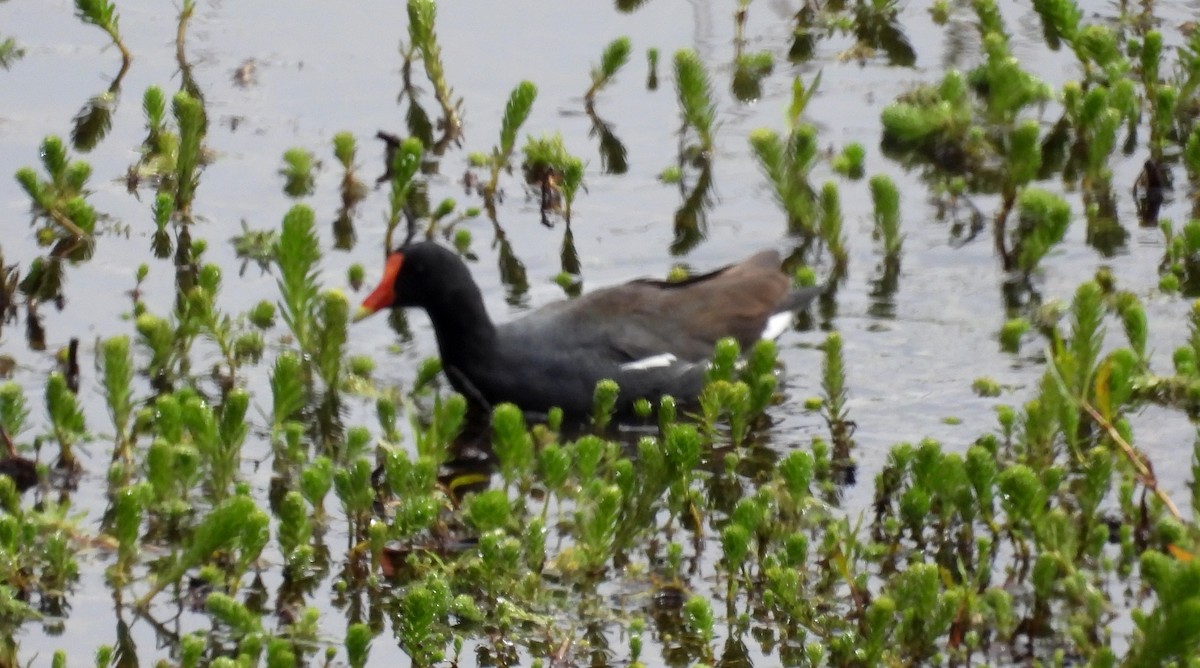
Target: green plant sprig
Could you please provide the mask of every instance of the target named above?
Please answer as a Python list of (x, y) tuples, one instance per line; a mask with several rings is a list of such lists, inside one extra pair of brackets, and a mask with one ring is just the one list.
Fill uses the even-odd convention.
[(782, 137), (775, 131), (763, 128), (752, 131), (749, 137), (750, 146), (774, 193), (776, 200), (785, 211), (789, 232), (812, 237), (818, 233), (819, 197), (809, 180), (809, 174), (820, 156), (816, 128), (800, 120), (813, 92), (820, 85), (819, 73), (812, 85), (806, 88), (798, 77), (793, 82), (793, 94), (787, 120), (789, 131), (786, 137)]
[(716, 125), (716, 110), (710, 78), (699, 56), (691, 49), (681, 49), (674, 54), (674, 69), (677, 93), (684, 130), (690, 129), (696, 134), (698, 142), (697, 152), (703, 155), (710, 155), (713, 149)]
[(628, 61), (632, 47), (630, 39), (626, 37), (620, 37), (607, 45), (602, 53), (600, 65), (593, 67), (590, 74), (591, 83), (584, 96), (586, 106), (592, 107), (596, 94), (611, 83), (619, 71)]
[(75, 0), (76, 16), (85, 22), (99, 27), (109, 35), (113, 43), (121, 52), (125, 69), (129, 66), (132, 56), (121, 37), (118, 25), (119, 21), (115, 3), (108, 0)]
[(280, 270), (278, 285), (280, 290), (282, 319), (292, 332), (300, 349), (306, 354), (316, 353), (320, 343), (315, 340), (315, 330), (314, 315), (318, 299), (317, 264), (322, 258), (315, 229), (315, 217), (311, 209), (304, 205), (296, 205), (285, 215), (274, 255)]
[[(422, 156), (422, 147), (419, 140), (411, 137), (402, 142), (393, 155), (391, 167), (391, 186), (389, 200), (390, 207), (384, 239), (385, 243), (384, 249), (385, 255), (394, 249), (394, 234), (396, 229), (404, 219), (410, 203), (410, 194), (417, 185), (415, 179), (420, 167)], [(410, 234), (406, 241), (412, 239)]]
[(437, 40), (435, 25), (437, 7), (434, 0), (409, 0), (407, 6), (410, 42), (420, 52), (427, 76), (434, 88), (434, 95), (442, 109), (443, 118), (441, 122), (442, 136), (431, 149), (435, 155), (440, 155), (451, 143), (460, 142), (462, 135), (462, 123), (460, 116), (462, 99), (454, 100), (454, 93), (447, 83), (441, 57), (441, 48)]
[(829, 428), (834, 448), (834, 458), (840, 462), (849, 463), (853, 446), (853, 424), (848, 420), (846, 380), (841, 338), (837, 333), (828, 335), (825, 342), (822, 381), (823, 398), (822, 412)]
[(86, 201), (88, 192), (85, 188), (92, 171), (91, 166), (83, 160), (71, 160), (61, 139), (56, 136), (48, 136), (43, 141), (40, 148), (41, 160), (49, 180), (40, 179), (31, 167), (20, 168), (16, 173), (16, 179), (32, 200), (35, 212), (46, 217), (75, 239), (86, 239), (93, 233), (97, 214)]
[(173, 98), (172, 107), (179, 131), (178, 151), (175, 162), (175, 209), (186, 223), (191, 222), (191, 206), (198, 183), (201, 163), (201, 144), (205, 131), (204, 109), (201, 101), (181, 90)]
[[(239, 553), (238, 563), (244, 569), (262, 550), (261, 540), (268, 527), (268, 516), (247, 496), (236, 495), (227, 499), (212, 509), (197, 526), (187, 547), (173, 558), (165, 569), (157, 573), (149, 590), (136, 600), (135, 607), (141, 610), (147, 609), (153, 598), (167, 587), (177, 583), (187, 571), (200, 565), (220, 551), (237, 549)], [(235, 583), (239, 573), (234, 573), (227, 583)]]
[(888, 257), (898, 257), (901, 252), (904, 238), (901, 233), (900, 194), (894, 182), (886, 175), (880, 174), (870, 178), (870, 187), (874, 208), (874, 224), (873, 237), (881, 243), (884, 254)]
[(18, 46), (16, 40), (10, 37), (0, 37), (0, 68), (7, 70), (11, 67), (11, 65), (24, 56), (24, 49)]
[(500, 173), (509, 168), (511, 156), (515, 148), (516, 139), (521, 127), (527, 119), (537, 96), (537, 87), (532, 82), (522, 81), (511, 91), (501, 122), (499, 145), (493, 148), (492, 152), (487, 158), (490, 175), (484, 190), (485, 199), (490, 201), (495, 197), (498, 187)]
[(559, 197), (564, 219), (570, 222), (571, 208), (577, 193), (583, 182), (584, 165), (582, 160), (570, 154), (565, 147), (561, 134), (556, 133), (536, 138), (529, 135), (522, 149), (523, 154), (522, 169), (527, 184), (539, 186), (541, 193), (541, 212), (543, 225), (550, 227), (549, 213), (559, 208)]
[(315, 171), (320, 165), (312, 152), (302, 148), (296, 147), (286, 150), (283, 157), (284, 164), (278, 172), (285, 178), (284, 193), (294, 199), (310, 195), (314, 192), (315, 184)]

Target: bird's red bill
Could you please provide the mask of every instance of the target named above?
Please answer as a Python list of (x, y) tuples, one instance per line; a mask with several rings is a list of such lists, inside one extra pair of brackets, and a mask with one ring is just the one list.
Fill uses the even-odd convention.
[(380, 283), (363, 301), (356, 320), (376, 312), (393, 304), (395, 300), (394, 286), (403, 262), (403, 254), (397, 251), (388, 257)]

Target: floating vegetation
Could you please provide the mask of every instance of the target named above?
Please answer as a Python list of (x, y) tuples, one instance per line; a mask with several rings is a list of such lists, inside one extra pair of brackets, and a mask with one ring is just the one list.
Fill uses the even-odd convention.
[(555, 134), (537, 138), (529, 136), (522, 150), (523, 155), (522, 168), (526, 183), (537, 187), (540, 196), (541, 223), (548, 227), (553, 226), (548, 217), (550, 213), (561, 209), (564, 218), (569, 224), (571, 217), (571, 207), (576, 195), (583, 184), (584, 166), (583, 161), (566, 151), (561, 134)]
[[(734, 18), (671, 57), (675, 98), (657, 97), (659, 51), (647, 48), (646, 88), (611, 85), (634, 53), (629, 38), (598, 42), (579, 114), (580, 79), (552, 91), (536, 71), (516, 74), (490, 152), (465, 154), (463, 100), (447, 83), (456, 43), (439, 41), (435, 0), (408, 1), (398, 109), (406, 131), (385, 139), (387, 173), (375, 191), (362, 182), (359, 140), (350, 132), (286, 141), (331, 148), (337, 178), (315, 178), (328, 154), (291, 148), (276, 165), (233, 161), (208, 149), (210, 110), (183, 52), (195, 1), (184, 0), (172, 22), (179, 91), (149, 85), (142, 98), (146, 135), (113, 141), (138, 113), (117, 105), (129, 59), (113, 1), (78, 0), (77, 16), (107, 33), (124, 58), (120, 74), (59, 129), (4, 134), (40, 163), (16, 171), (14, 202), (29, 197), (32, 233), (7, 237), (0, 261), (0, 324), (23, 322), (26, 342), (3, 340), (0, 373), (0, 665), (55, 664), (210, 666), (377, 665), (464, 665), (1191, 665), (1200, 651), (1200, 439), (1178, 437), (1200, 414), (1200, 301), (1200, 238), (1200, 31), (1172, 24), (1157, 5), (1122, 3), (1086, 12), (1072, 0), (1033, 3), (1041, 36), (1005, 26), (1012, 3), (807, 3), (781, 19), (745, 0), (726, 3)], [(581, 295), (584, 270), (642, 244), (717, 255), (734, 245), (776, 239), (796, 284), (829, 283), (813, 313), (795, 313), (779, 342), (717, 343), (694, 405), (665, 396), (617, 416), (620, 387), (600, 381), (581, 426), (509, 405), (481, 406), (447, 390), (454, 366), (415, 356), (428, 341), (426, 324), (392, 313), (392, 335), (350, 330), (350, 299), (380, 255), (417, 239), (442, 239), (467, 260), (495, 257), (487, 298), (520, 309), (549, 292)], [(948, 41), (945, 63), (885, 76), (918, 84), (875, 91), (848, 69), (913, 66), (918, 54), (904, 21), (926, 12)], [(675, 114), (678, 149), (669, 158), (638, 134), (630, 154), (613, 129), (636, 128), (625, 93)], [(233, 217), (210, 178), (237, 166), (265, 203)], [(652, 171), (667, 163), (657, 179), (680, 189), (670, 231), (642, 208), (639, 187), (666, 198)], [(880, 98), (879, 131), (829, 125), (828, 112)], [(110, 595), (114, 635), (79, 635), (80, 606)], [(746, 128), (751, 103), (781, 108), (782, 128)], [(587, 180), (600, 207), (629, 213), (612, 222), (573, 206)], [(1043, 81), (1036, 66), (1048, 51), (1075, 81)], [(599, 166), (567, 151), (589, 131), (599, 141)], [(688, 282), (708, 256), (680, 257), (667, 280)], [(518, 162), (531, 197), (506, 197), (503, 180)], [(0, 39), (0, 68), (19, 58), (21, 32)], [(221, 130), (234, 126), (239, 100), (222, 96)], [(980, 285), (1000, 288), (996, 308), (974, 306)], [(718, 190), (725, 163), (753, 176)], [(94, 321), (75, 294), (104, 297)], [(616, 12), (660, 11), (644, 2), (616, 2)], [(945, 360), (965, 360), (962, 376), (947, 375)], [(218, 51), (221, 62), (269, 62)], [(841, 68), (833, 90), (819, 68)], [(262, 221), (260, 211), (277, 206), (282, 220)]]
[(292, 148), (285, 151), (283, 158), (284, 166), (278, 171), (284, 178), (283, 192), (291, 198), (299, 198), (313, 194), (315, 186), (315, 171), (320, 165), (312, 152), (301, 148)]
[(600, 65), (591, 70), (591, 84), (584, 97), (585, 103), (585, 111), (592, 123), (591, 136), (598, 137), (601, 166), (606, 174), (625, 174), (628, 170), (627, 149), (614, 132), (611, 124), (600, 118), (595, 109), (595, 95), (611, 83), (618, 72), (628, 60), (631, 50), (631, 44), (628, 38), (622, 37), (615, 40), (606, 47), (602, 55)]
[(612, 82), (618, 72), (628, 61), (631, 51), (631, 43), (628, 37), (622, 37), (615, 40), (605, 47), (601, 57), (600, 65), (593, 68), (591, 72), (591, 84), (584, 96), (585, 102), (590, 108), (593, 104), (596, 94)]
[[(447, 83), (441, 56), (441, 49), (435, 30), (435, 25), (437, 6), (434, 0), (409, 0), (407, 7), (409, 22), (409, 36), (412, 49), (406, 56), (406, 72), (414, 53), (419, 55), (428, 79), (433, 86), (435, 98), (441, 108), (442, 118), (438, 123), (443, 135), (426, 147), (436, 155), (441, 155), (452, 144), (457, 145), (462, 139), (461, 99), (455, 99), (453, 91)], [(422, 121), (423, 111), (414, 112), (415, 103), (410, 94), (410, 127), (415, 135), (422, 135), (428, 130), (429, 122), (427, 117)]]
[(776, 199), (786, 213), (789, 232), (811, 238), (819, 232), (816, 221), (819, 206), (818, 195), (809, 181), (809, 175), (819, 156), (816, 128), (800, 120), (803, 112), (820, 83), (819, 73), (810, 87), (806, 88), (798, 77), (792, 83), (792, 102), (787, 111), (788, 131), (787, 137), (780, 137), (777, 132), (765, 128), (753, 131), (749, 137), (750, 146), (773, 191)]
[(109, 35), (113, 43), (121, 53), (126, 69), (133, 58), (125, 44), (118, 29), (119, 17), (116, 11), (115, 3), (104, 0), (75, 0), (76, 16), (85, 22), (97, 26)]
[(647, 51), (647, 72), (646, 89), (652, 91), (657, 90), (658, 84), (658, 70), (659, 52), (657, 48), (650, 47)]
[(900, 195), (894, 182), (885, 175), (876, 175), (870, 179), (871, 194), (874, 207), (874, 220), (873, 237), (880, 242), (885, 258), (898, 260), (902, 250), (903, 238), (901, 231)]
[(343, 170), (340, 186), (341, 196), (341, 204), (333, 228), (336, 250), (351, 250), (356, 242), (356, 234), (353, 221), (353, 215), (358, 205), (367, 195), (369, 191), (367, 185), (357, 177), (358, 166), (355, 162), (357, 154), (357, 142), (350, 132), (340, 132), (333, 137), (334, 154)]
[[(682, 121), (677, 162), (681, 177), (678, 182), (682, 201), (674, 216), (674, 238), (670, 251), (677, 255), (685, 253), (699, 243), (707, 233), (706, 210), (711, 207), (712, 163), (716, 124), (716, 106), (708, 73), (698, 55), (690, 49), (681, 49), (674, 55), (674, 69), (677, 97)], [(689, 181), (682, 176), (688, 173), (694, 174)]]
[(517, 136), (521, 127), (527, 119), (537, 96), (537, 87), (529, 81), (523, 81), (511, 92), (502, 117), (500, 131), (500, 142), (489, 155), (473, 157), (472, 162), (479, 166), (486, 166), (489, 170), (489, 177), (483, 188), (485, 201), (493, 202), (498, 192), (500, 172), (511, 169), (510, 160), (516, 145)]
[(771, 74), (774, 68), (774, 59), (769, 51), (751, 52), (746, 51), (745, 25), (751, 0), (738, 0), (737, 9), (734, 14), (735, 25), (734, 48), (734, 71), (731, 81), (731, 89), (736, 99), (743, 102), (755, 102), (762, 96), (761, 84), (764, 79)]
[[(108, 133), (111, 128), (113, 115), (116, 109), (122, 81), (132, 62), (132, 57), (121, 37), (118, 27), (119, 20), (114, 3), (103, 0), (75, 0), (76, 15), (85, 22), (99, 27), (107, 33), (122, 54), (121, 67), (106, 91), (90, 98), (76, 115), (71, 133), (72, 144), (76, 150), (87, 152), (92, 150)], [(0, 53), (0, 63), (5, 60)]]
[(13, 38), (0, 36), (0, 68), (7, 70), (18, 60), (24, 56), (24, 51)]

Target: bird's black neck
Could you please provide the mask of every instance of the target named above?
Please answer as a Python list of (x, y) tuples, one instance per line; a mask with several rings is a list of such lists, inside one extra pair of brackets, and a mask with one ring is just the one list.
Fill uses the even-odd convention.
[(445, 366), (469, 366), (472, 362), (485, 358), (494, 347), (496, 336), (496, 329), (487, 312), (481, 292), (472, 281), (443, 284), (440, 296), (425, 303), (425, 308), (431, 320), (438, 343), (439, 352)]

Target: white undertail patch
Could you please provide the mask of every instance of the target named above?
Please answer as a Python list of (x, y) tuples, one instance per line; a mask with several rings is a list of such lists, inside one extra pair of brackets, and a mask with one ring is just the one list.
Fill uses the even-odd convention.
[(676, 362), (678, 358), (674, 354), (668, 353), (663, 353), (632, 361), (619, 365), (621, 370), (626, 371), (649, 370), (648, 369), (669, 367)]
[(768, 318), (767, 322), (761, 334), (761, 339), (773, 340), (779, 337), (791, 327), (793, 319), (793, 313), (788, 310), (783, 312), (777, 313)]

